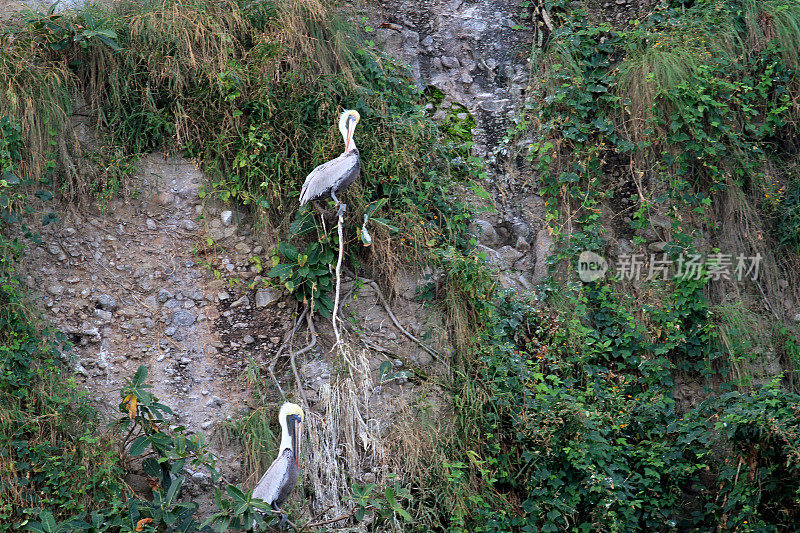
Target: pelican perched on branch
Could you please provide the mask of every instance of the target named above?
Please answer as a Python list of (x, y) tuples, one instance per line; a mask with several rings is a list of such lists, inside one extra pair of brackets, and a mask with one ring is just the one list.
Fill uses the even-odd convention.
[(278, 416), (282, 434), (278, 455), (262, 477), (253, 492), (253, 497), (261, 499), (271, 505), (273, 509), (282, 513), (280, 506), (286, 499), (294, 488), (298, 480), (299, 474), (298, 458), (302, 423), (304, 418), (304, 413), (300, 406), (287, 402), (282, 405)]
[(359, 152), (354, 142), (353, 137), (355, 128), (360, 119), (359, 113), (354, 110), (345, 110), (339, 120), (339, 129), (343, 137), (345, 145), (345, 150), (340, 156), (316, 167), (307, 177), (302, 187), (300, 198), (300, 206), (304, 205), (310, 201), (329, 196), (339, 205), (336, 194), (350, 186), (358, 177), (360, 173), (360, 159)]

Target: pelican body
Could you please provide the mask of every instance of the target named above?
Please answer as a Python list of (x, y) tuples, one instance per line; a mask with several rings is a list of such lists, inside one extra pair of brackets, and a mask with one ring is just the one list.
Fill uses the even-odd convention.
[(301, 430), (304, 414), (302, 409), (297, 404), (286, 402), (281, 408), (279, 414), (279, 422), (281, 426), (282, 434), (278, 455), (262, 477), (253, 491), (253, 497), (261, 499), (272, 506), (274, 510), (281, 511), (280, 506), (287, 498), (296, 485), (299, 475), (298, 459)]
[(302, 187), (300, 201), (301, 206), (311, 201), (329, 196), (339, 205), (336, 194), (350, 186), (359, 176), (361, 167), (359, 151), (354, 142), (353, 137), (355, 128), (360, 119), (359, 113), (354, 110), (347, 110), (342, 113), (339, 122), (339, 129), (344, 139), (345, 149), (341, 155), (316, 167), (307, 177)]

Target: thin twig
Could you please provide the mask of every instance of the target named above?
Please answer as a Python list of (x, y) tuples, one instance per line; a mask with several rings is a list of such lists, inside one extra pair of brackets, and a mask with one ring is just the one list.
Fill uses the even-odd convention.
[(343, 520), (349, 518), (355, 514), (355, 509), (350, 511), (350, 512), (335, 518), (325, 520), (306, 524), (302, 526), (303, 530), (311, 528), (320, 527), (320, 526)]
[(767, 297), (763, 289), (757, 279), (752, 279), (754, 280), (762, 296), (770, 310), (778, 321), (779, 320), (781, 319), (774, 309), (771, 303)]
[(309, 351), (316, 345), (317, 339), (317, 335), (314, 327), (312, 318), (310, 312), (306, 316), (308, 327), (312, 337), (311, 342), (306, 347), (295, 353), (290, 346), (289, 348), (290, 362), (293, 373), (296, 381), (296, 385), (304, 404), (305, 409), (308, 411), (309, 407), (304, 389), (300, 380), (296, 365), (295, 359), (297, 355), (300, 355)]

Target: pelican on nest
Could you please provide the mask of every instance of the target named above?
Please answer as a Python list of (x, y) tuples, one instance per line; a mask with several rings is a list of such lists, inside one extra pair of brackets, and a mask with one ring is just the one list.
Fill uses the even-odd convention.
[(354, 110), (345, 110), (339, 120), (339, 129), (344, 139), (345, 149), (341, 155), (316, 167), (306, 178), (301, 190), (300, 201), (301, 206), (311, 201), (330, 196), (338, 206), (340, 202), (335, 195), (350, 186), (359, 176), (361, 167), (359, 151), (353, 139), (354, 130), (360, 119), (359, 113)]
[(282, 431), (282, 435), (277, 458), (273, 462), (259, 481), (253, 492), (253, 497), (258, 498), (271, 505), (274, 510), (282, 513), (282, 523), (286, 517), (280, 506), (287, 498), (296, 485), (299, 475), (298, 459), (300, 443), (301, 429), (304, 418), (304, 412), (299, 405), (287, 402), (282, 405), (278, 416)]

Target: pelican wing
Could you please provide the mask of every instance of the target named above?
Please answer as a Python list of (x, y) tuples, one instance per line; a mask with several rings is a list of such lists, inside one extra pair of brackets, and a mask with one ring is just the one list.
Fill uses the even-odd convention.
[(311, 201), (329, 194), (331, 190), (337, 192), (343, 183), (360, 170), (359, 154), (355, 149), (345, 153), (336, 158), (318, 166), (307, 176), (302, 188), (300, 198), (300, 206)]
[(280, 505), (286, 498), (293, 489), (297, 482), (299, 475), (299, 470), (291, 449), (286, 448), (277, 457), (262, 477), (253, 492), (253, 497), (261, 499), (270, 504), (275, 504)]

